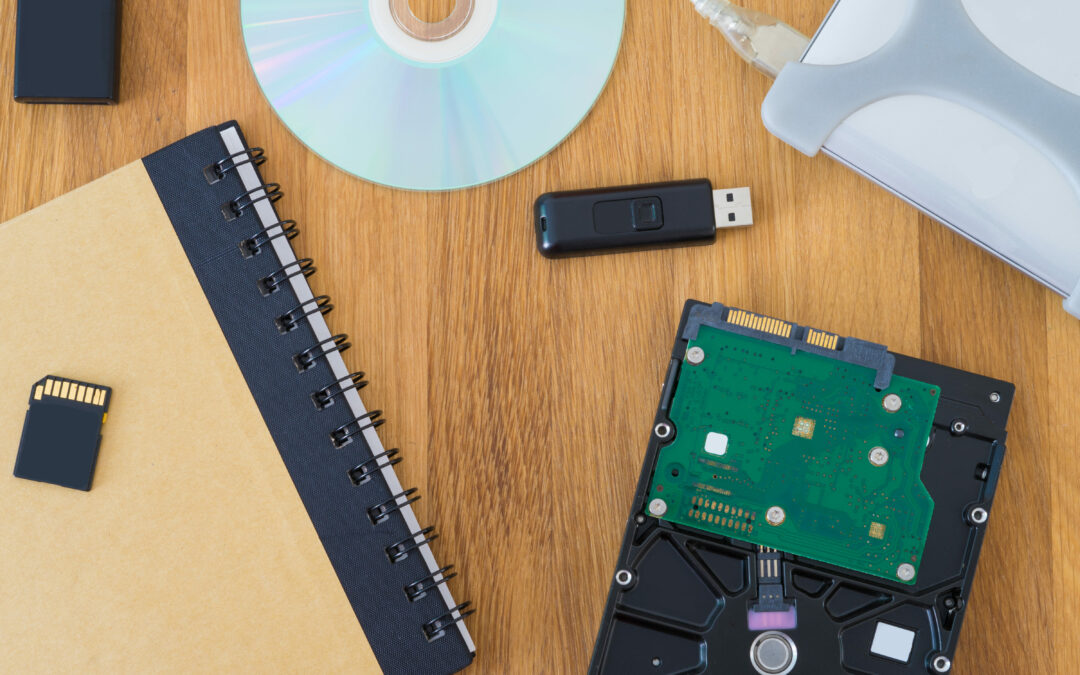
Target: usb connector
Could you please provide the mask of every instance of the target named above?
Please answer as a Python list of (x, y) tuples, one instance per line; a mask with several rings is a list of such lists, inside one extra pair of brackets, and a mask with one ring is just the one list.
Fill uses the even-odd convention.
[(749, 188), (744, 187), (725, 190), (713, 190), (713, 201), (714, 217), (717, 229), (748, 226), (753, 224), (753, 215)]
[(722, 33), (732, 47), (745, 60), (773, 79), (787, 63), (800, 60), (809, 43), (808, 38), (787, 24), (773, 17), (733, 5), (726, 0), (691, 0), (697, 11)]
[(752, 225), (753, 219), (749, 187), (714, 191), (708, 179), (687, 181), (545, 194), (537, 200), (534, 213), (537, 248), (546, 257), (587, 255), (618, 250), (657, 248), (713, 243), (717, 229)]

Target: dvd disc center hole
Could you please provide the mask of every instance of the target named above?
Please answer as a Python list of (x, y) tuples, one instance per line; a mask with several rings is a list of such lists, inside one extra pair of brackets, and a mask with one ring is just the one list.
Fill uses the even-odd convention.
[(450, 17), (456, 5), (456, 0), (409, 0), (409, 7), (413, 15), (421, 21), (428, 23), (437, 23)]
[(387, 0), (389, 4), (394, 20), (403, 31), (415, 38), (426, 41), (436, 41), (445, 40), (459, 33), (468, 23), (473, 14), (475, 0)]

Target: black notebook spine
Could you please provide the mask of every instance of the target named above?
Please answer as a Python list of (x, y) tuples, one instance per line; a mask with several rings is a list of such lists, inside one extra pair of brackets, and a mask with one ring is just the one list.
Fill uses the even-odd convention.
[[(452, 673), (471, 662), (475, 649), (463, 619), (474, 612), (469, 602), (456, 603), (446, 584), (455, 574), (452, 565), (439, 566), (429, 546), (438, 536), (434, 528), (421, 526), (410, 506), (421, 497), (416, 488), (402, 487), (393, 468), (403, 460), (399, 448), (385, 449), (375, 430), (387, 422), (381, 410), (366, 410), (358, 392), (369, 384), (363, 372), (347, 370), (341, 355), (352, 346), (346, 334), (332, 334), (324, 319), (335, 308), (328, 296), (313, 294), (307, 280), (316, 270), (313, 259), (297, 258), (290, 242), (300, 233), (295, 221), (279, 219), (273, 205), (284, 196), (279, 184), (264, 182), (257, 169), (268, 160), (263, 148), (248, 147), (237, 125), (227, 124), (191, 137), (143, 160), (181, 241), (331, 561), (372, 648), (385, 672)], [(221, 153), (182, 176), (175, 175), (182, 156), (185, 165), (206, 153), (214, 136)]]
[[(273, 204), (285, 196), (278, 183), (261, 183), (222, 204), (222, 213), (225, 221), (233, 221), (261, 202)], [(259, 166), (266, 162), (267, 156), (263, 148), (246, 148), (203, 168), (203, 175), (211, 185), (244, 165)], [(295, 222), (276, 219), (254, 236), (237, 242), (241, 252), (250, 258), (277, 239), (291, 240), (300, 233)], [(387, 422), (380, 409), (353, 415), (350, 421), (328, 432), (334, 448), (341, 448), (368, 430), (373, 430)], [(284, 264), (274, 272), (258, 281), (258, 288), (263, 295), (269, 295), (295, 278), (308, 278), (317, 271), (311, 258), (302, 258)], [(316, 315), (324, 317), (334, 309), (328, 296), (314, 296), (301, 301), (291, 310), (275, 318), (277, 329), (285, 331)], [(299, 372), (309, 369), (320, 359), (327, 359), (332, 352), (343, 353), (351, 347), (347, 334), (336, 334), (292, 356), (293, 363)], [(357, 487), (379, 474), (379, 470), (393, 466), (401, 461), (399, 449), (394, 448), (372, 455), (342, 476)], [(420, 499), (417, 488), (407, 488), (378, 503), (368, 505), (365, 509), (372, 524), (376, 525)], [(420, 627), (426, 639), (432, 641), (443, 637), (446, 631), (475, 612), (467, 601), (448, 608), (446, 612), (424, 623)], [(312, 396), (313, 404), (321, 410), (348, 391), (357, 391), (368, 384), (362, 372), (356, 372), (318, 389)], [(429, 544), (438, 536), (432, 527), (425, 527), (386, 547), (388, 562), (395, 562)], [(406, 600), (413, 601), (421, 594), (436, 588), (455, 575), (451, 565), (433, 571), (428, 575), (410, 582), (405, 588)]]

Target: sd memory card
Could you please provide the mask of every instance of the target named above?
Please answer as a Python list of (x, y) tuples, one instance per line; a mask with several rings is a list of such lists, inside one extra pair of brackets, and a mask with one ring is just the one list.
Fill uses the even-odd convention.
[(90, 490), (99, 450), (101, 429), (105, 421), (111, 396), (111, 388), (52, 376), (47, 376), (35, 384), (32, 388), (14, 470), (16, 477), (59, 485), (86, 491)]

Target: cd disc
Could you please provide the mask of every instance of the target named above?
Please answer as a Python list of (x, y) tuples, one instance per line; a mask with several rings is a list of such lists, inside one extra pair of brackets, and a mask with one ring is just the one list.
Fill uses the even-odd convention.
[(395, 187), (425, 190), (453, 189), (485, 183), (517, 171), (548, 153), (582, 121), (605, 85), (619, 49), (625, 12), (625, 0), (458, 0), (449, 16), (435, 24), (418, 20), (406, 0), (240, 0), (245, 43), (262, 91), (286, 125), (311, 149), (330, 162), (364, 179)]

